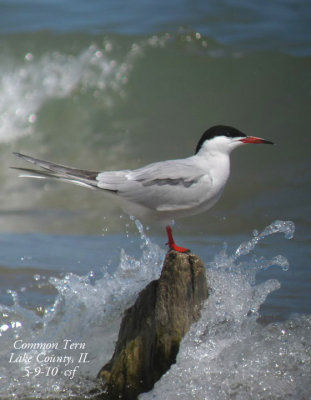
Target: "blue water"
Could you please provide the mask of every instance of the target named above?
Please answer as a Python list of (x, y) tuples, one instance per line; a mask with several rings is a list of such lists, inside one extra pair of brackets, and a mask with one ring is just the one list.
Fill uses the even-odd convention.
[(85, 32), (106, 34), (113, 33), (134, 35), (149, 34), (163, 32), (175, 32), (183, 28), (191, 29), (223, 43), (257, 49), (277, 49), (300, 55), (310, 54), (311, 47), (310, 36), (311, 6), (310, 2), (305, 0), (293, 1), (272, 1), (266, 0), (259, 3), (246, 1), (227, 0), (222, 2), (216, 1), (153, 1), (149, 2), (136, 0), (131, 2), (123, 1), (98, 1), (92, 0), (87, 2), (80, 0), (54, 1), (0, 1), (0, 33), (29, 32), (47, 30), (59, 32)]
[[(311, 272), (310, 264), (311, 190), (310, 140), (311, 52), (311, 3), (307, 1), (265, 1), (260, 3), (241, 1), (144, 2), (98, 1), (11, 1), (0, 1), (0, 255), (0, 398), (67, 398), (74, 395), (82, 399), (96, 384), (95, 375), (111, 356), (123, 310), (134, 302), (138, 292), (149, 282), (158, 277), (167, 247), (163, 229), (152, 224), (148, 227), (124, 215), (119, 207), (100, 193), (65, 184), (21, 179), (8, 167), (20, 165), (11, 152), (19, 151), (61, 163), (92, 170), (135, 168), (157, 160), (182, 157), (192, 154), (203, 131), (211, 125), (221, 123), (233, 125), (249, 134), (273, 140), (277, 146), (246, 146), (233, 153), (231, 178), (219, 203), (207, 213), (177, 222), (174, 229), (177, 241), (202, 257), (206, 267), (211, 296), (198, 323), (184, 340), (177, 363), (153, 391), (142, 398), (222, 399), (307, 399), (310, 392), (310, 298)], [(65, 375), (66, 365), (35, 361), (36, 351), (26, 352), (34, 358), (30, 364), (9, 362), (12, 352), (14, 357), (22, 354), (14, 346), (14, 341), (63, 343), (66, 339), (85, 344), (90, 363), (81, 363), (73, 380)], [(59, 352), (76, 360), (79, 352)], [(55, 367), (55, 376), (47, 375), (48, 367)]]

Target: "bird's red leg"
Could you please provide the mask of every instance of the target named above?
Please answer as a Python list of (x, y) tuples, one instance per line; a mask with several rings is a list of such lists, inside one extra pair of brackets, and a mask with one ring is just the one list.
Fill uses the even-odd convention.
[(172, 229), (168, 224), (166, 227), (166, 230), (168, 238), (168, 243), (166, 243), (169, 247), (169, 248), (182, 253), (190, 251), (189, 249), (182, 247), (176, 245), (173, 238)]

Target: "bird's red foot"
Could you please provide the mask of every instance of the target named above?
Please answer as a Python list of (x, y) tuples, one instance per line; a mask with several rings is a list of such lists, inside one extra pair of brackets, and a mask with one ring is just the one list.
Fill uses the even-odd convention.
[(172, 232), (172, 228), (168, 225), (167, 227), (166, 225), (166, 230), (168, 238), (168, 242), (166, 243), (169, 247), (169, 248), (178, 252), (185, 253), (191, 251), (187, 248), (181, 247), (176, 245), (174, 241)]

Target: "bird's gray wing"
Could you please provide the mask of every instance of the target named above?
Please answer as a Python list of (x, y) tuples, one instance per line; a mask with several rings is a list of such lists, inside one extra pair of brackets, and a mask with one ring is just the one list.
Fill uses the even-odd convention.
[(167, 161), (150, 164), (142, 168), (131, 170), (104, 172), (97, 175), (98, 187), (109, 190), (114, 190), (120, 197), (133, 202), (158, 211), (166, 211), (191, 208), (200, 201), (200, 191), (198, 191), (199, 183), (202, 179), (209, 180), (209, 176), (189, 159), (177, 160)]

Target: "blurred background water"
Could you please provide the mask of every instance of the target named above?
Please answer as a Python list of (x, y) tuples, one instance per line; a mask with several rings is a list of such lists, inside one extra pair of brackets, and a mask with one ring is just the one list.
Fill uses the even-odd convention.
[[(260, 336), (271, 337), (271, 352), (261, 357), (274, 361), (281, 337), (290, 344), (284, 354), (280, 393), (260, 390), (276, 386), (274, 381), (269, 387), (269, 369), (261, 360), (254, 376), (264, 385), (250, 394), (249, 375), (244, 379), (226, 375), (226, 386), (219, 389), (227, 365), (242, 365), (236, 351), (224, 364), (220, 361), (223, 354), (209, 356), (205, 346), (216, 337), (205, 338), (195, 363), (207, 373), (193, 386), (181, 389), (186, 399), (204, 398), (208, 399), (225, 398), (271, 398), (302, 398), (311, 388), (285, 367), (291, 361), (302, 378), (310, 369), (310, 190), (311, 2), (304, 0), (248, 2), (243, 0), (205, 1), (147, 1), (15, 0), (0, 1), (0, 217), (0, 308), (0, 368), (1, 398), (26, 398), (35, 393), (40, 398), (78, 396), (86, 394), (86, 379), (92, 379), (111, 354), (122, 310), (134, 301), (137, 291), (158, 275), (165, 250), (165, 234), (158, 226), (142, 227), (121, 213), (119, 207), (100, 193), (62, 183), (24, 180), (9, 166), (22, 165), (11, 153), (17, 151), (64, 164), (95, 170), (135, 168), (153, 161), (190, 156), (203, 131), (214, 124), (231, 124), (248, 134), (273, 140), (277, 146), (246, 146), (233, 153), (231, 178), (219, 203), (207, 213), (177, 222), (175, 229), (177, 240), (200, 255), (205, 261), (220, 304), (229, 290), (224, 281), (235, 282), (240, 293), (248, 286), (262, 294), (260, 304), (252, 305), (249, 296), (231, 296), (237, 309), (247, 304), (262, 325), (244, 326), (247, 317), (233, 314), (241, 323), (229, 339), (217, 336), (217, 345), (238, 336), (244, 346), (258, 346), (258, 358), (267, 346)], [(66, 336), (88, 343), (93, 363), (70, 382), (59, 374), (51, 384), (51, 377), (43, 376), (25, 380), (24, 364), (16, 366), (8, 362), (14, 338), (41, 341), (60, 340)], [(244, 264), (230, 258), (241, 244), (250, 240), (275, 221), (293, 221), (297, 229), (291, 242), (276, 234), (263, 239), (248, 256), (248, 270), (242, 268)], [(182, 357), (170, 379), (175, 381), (172, 397), (190, 372)], [(217, 371), (208, 371), (203, 359), (216, 361)], [(212, 375), (220, 384), (198, 387)], [(193, 353), (193, 343), (199, 339), (190, 337), (184, 348)], [(169, 390), (164, 383), (153, 396), (161, 396)], [(244, 279), (236, 281), (236, 268), (241, 269)], [(254, 341), (244, 335), (250, 331), (256, 332)], [(275, 232), (284, 232), (284, 226), (277, 223)], [(259, 364), (247, 357), (246, 366)], [(273, 279), (281, 283), (262, 287)], [(86, 326), (80, 327), (82, 314)], [(98, 346), (104, 353), (98, 358)], [(268, 268), (271, 263), (282, 267)]]

